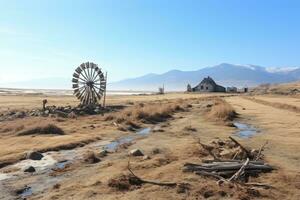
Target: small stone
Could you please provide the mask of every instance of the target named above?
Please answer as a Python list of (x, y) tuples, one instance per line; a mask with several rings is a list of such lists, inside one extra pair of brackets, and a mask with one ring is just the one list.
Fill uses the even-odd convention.
[(153, 149), (152, 150), (152, 154), (155, 155), (161, 153), (161, 150), (159, 148), (155, 148)]
[(30, 166), (23, 171), (26, 172), (31, 173), (36, 172), (35, 168), (32, 166)]
[(20, 112), (18, 112), (14, 115), (18, 118), (24, 118), (26, 115), (26, 113), (22, 111)]
[(72, 111), (72, 112), (68, 114), (68, 118), (72, 118), (72, 119), (76, 118), (76, 115), (74, 111)]
[(103, 157), (107, 156), (108, 152), (107, 150), (101, 150), (99, 153), (99, 157)]
[(44, 156), (40, 153), (35, 151), (31, 151), (29, 152), (28, 152), (26, 157), (27, 159), (36, 160), (41, 160)]
[(138, 149), (134, 149), (130, 151), (129, 154), (129, 155), (134, 156), (143, 156), (145, 155), (141, 152), (142, 151)]
[(91, 127), (93, 129), (97, 127), (94, 125), (90, 125), (90, 129)]
[(143, 160), (150, 160), (151, 159), (150, 156), (146, 155), (144, 157), (143, 155)]

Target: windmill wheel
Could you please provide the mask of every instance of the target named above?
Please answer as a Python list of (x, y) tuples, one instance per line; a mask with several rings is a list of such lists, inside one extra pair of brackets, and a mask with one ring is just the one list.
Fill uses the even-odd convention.
[(74, 95), (80, 100), (82, 105), (92, 105), (97, 104), (97, 103), (101, 98), (106, 89), (106, 79), (103, 74), (100, 68), (98, 68), (97, 64), (96, 64), (89, 62), (85, 62), (87, 63), (83, 63), (75, 70), (72, 81), (73, 83)]

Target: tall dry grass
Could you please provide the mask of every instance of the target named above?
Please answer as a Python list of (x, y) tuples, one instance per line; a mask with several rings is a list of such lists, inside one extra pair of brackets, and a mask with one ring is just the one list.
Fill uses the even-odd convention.
[(27, 129), (23, 131), (18, 132), (17, 135), (22, 136), (28, 135), (45, 134), (63, 135), (66, 133), (60, 128), (55, 125), (51, 124), (49, 124), (42, 126), (38, 126)]
[(153, 123), (162, 122), (169, 118), (171, 118), (174, 113), (178, 111), (182, 111), (186, 109), (182, 106), (181, 102), (160, 102), (158, 103), (151, 103), (145, 104), (141, 103), (127, 108), (120, 112), (114, 113), (109, 114), (105, 116), (105, 120), (108, 121), (114, 120), (115, 122), (119, 124), (124, 123), (128, 125), (134, 126), (138, 126), (139, 121), (140, 122), (145, 123)]
[(222, 121), (226, 122), (227, 121), (231, 121), (238, 116), (237, 115), (237, 114), (233, 107), (227, 102), (224, 100), (220, 98), (216, 98), (211, 108), (208, 113), (208, 118), (214, 120), (218, 121)]

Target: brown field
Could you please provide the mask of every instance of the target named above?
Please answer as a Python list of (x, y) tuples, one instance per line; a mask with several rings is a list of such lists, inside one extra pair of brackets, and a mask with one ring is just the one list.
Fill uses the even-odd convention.
[[(238, 95), (210, 94), (194, 94), (173, 93), (162, 95), (108, 96), (107, 105), (126, 105), (124, 109), (103, 115), (81, 116), (73, 119), (52, 117), (30, 117), (0, 122), (0, 199), (13, 199), (20, 198), (20, 191), (27, 186), (32, 188), (32, 194), (25, 197), (30, 199), (169, 199), (300, 199), (300, 114), (291, 110), (292, 106), (300, 107), (299, 98), (284, 96), (253, 96), (268, 103), (263, 104)], [(264, 174), (250, 181), (271, 185), (272, 189), (252, 188), (238, 186), (218, 185), (215, 179), (200, 176), (182, 171), (183, 165), (188, 162), (199, 163), (210, 156), (201, 154), (198, 142), (207, 143), (216, 138), (225, 139), (239, 131), (234, 127), (228, 126), (232, 120), (253, 125), (260, 132), (250, 138), (234, 137), (247, 147), (258, 149), (267, 140), (268, 144), (264, 152), (265, 160), (278, 169), (270, 173)], [(40, 108), (42, 100), (47, 98), (50, 106), (77, 105), (78, 103), (73, 97), (63, 96), (27, 96), (0, 96), (0, 112), (6, 112), (10, 110), (22, 110)], [(75, 150), (76, 154), (74, 161), (60, 169), (40, 171), (32, 174), (20, 172), (19, 168), (29, 150), (35, 150), (52, 155), (58, 160), (71, 159)], [(130, 157), (131, 168), (136, 174), (144, 179), (165, 182), (185, 183), (178, 187), (170, 187), (147, 184), (139, 186), (128, 185), (126, 177), (129, 173), (127, 167), (129, 158), (128, 151), (139, 148), (149, 158), (139, 157)], [(104, 157), (99, 154), (104, 144), (129, 136), (133, 138), (130, 142), (122, 144), (116, 149)], [(150, 133), (142, 134), (138, 136), (135, 132), (141, 128), (153, 128)], [(289, 109), (275, 108), (272, 103), (282, 103), (290, 105)], [(15, 177), (1, 180), (1, 174), (17, 173)]]

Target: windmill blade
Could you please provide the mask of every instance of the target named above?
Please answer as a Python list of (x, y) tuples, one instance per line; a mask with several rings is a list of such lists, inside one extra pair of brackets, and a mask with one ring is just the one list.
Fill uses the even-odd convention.
[(79, 85), (77, 84), (73, 84), (73, 87), (74, 89), (79, 87)]
[(101, 99), (101, 95), (97, 92), (95, 88), (94, 87), (92, 88), (98, 99), (99, 101)]
[(73, 78), (72, 81), (74, 83), (78, 83), (79, 82), (78, 79)]
[(73, 76), (75, 78), (79, 78), (80, 75), (76, 73), (74, 73)]
[(75, 71), (79, 74), (83, 71), (82, 70), (79, 66)]

